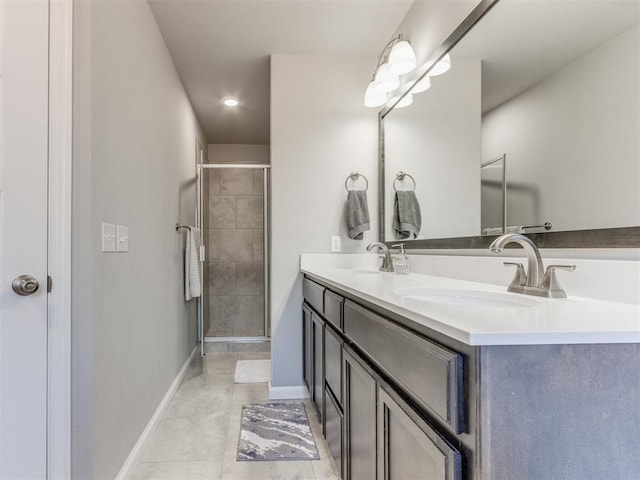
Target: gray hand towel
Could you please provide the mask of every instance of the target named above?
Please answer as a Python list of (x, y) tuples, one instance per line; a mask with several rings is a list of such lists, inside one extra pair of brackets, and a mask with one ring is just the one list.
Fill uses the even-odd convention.
[(349, 190), (346, 205), (346, 219), (349, 238), (359, 240), (363, 240), (363, 232), (370, 230), (370, 221), (367, 198), (365, 190), (357, 190), (359, 191)]
[(421, 227), (421, 210), (416, 196), (414, 191), (397, 191), (394, 198), (394, 211), (392, 227), (398, 239), (406, 239), (417, 238), (419, 232)]

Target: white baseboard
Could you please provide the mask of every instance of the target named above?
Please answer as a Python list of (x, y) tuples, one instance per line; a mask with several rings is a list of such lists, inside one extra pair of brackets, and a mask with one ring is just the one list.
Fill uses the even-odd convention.
[(273, 387), (269, 381), (269, 400), (296, 399), (300, 399), (309, 398), (309, 394), (307, 388), (304, 386), (293, 386)]
[(126, 480), (132, 472), (130, 470), (135, 467), (143, 451), (145, 445), (157, 427), (171, 401), (187, 373), (188, 369), (199, 350), (197, 345), (191, 353), (174, 379), (144, 430), (141, 434), (124, 463), (115, 479), (116, 480)]

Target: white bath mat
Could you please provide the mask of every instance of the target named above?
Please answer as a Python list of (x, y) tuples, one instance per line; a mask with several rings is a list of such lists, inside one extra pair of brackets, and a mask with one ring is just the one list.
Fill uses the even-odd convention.
[(236, 366), (234, 381), (236, 383), (266, 383), (270, 381), (271, 367), (271, 360), (238, 360)]

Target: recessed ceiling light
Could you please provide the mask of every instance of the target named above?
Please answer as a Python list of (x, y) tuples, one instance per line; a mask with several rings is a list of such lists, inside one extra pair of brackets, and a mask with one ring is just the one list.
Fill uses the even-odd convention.
[(238, 106), (239, 102), (238, 98), (234, 97), (224, 97), (222, 100), (222, 101), (225, 106), (232, 107)]

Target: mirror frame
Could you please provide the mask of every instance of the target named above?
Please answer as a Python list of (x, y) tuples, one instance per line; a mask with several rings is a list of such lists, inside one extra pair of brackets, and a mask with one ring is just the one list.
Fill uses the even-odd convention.
[[(482, 0), (433, 54), (426, 63), (429, 67), (420, 69), (418, 75), (400, 87), (400, 93), (392, 98), (378, 113), (378, 143), (379, 163), (378, 167), (379, 183), (379, 239), (389, 246), (398, 240), (385, 240), (385, 169), (384, 138), (384, 118), (418, 81), (428, 74), (429, 70), (443, 57), (497, 4), (500, 0)], [(558, 248), (562, 249), (577, 248), (640, 248), (640, 226), (560, 231), (524, 234), (534, 241), (539, 248)], [(417, 250), (438, 249), (486, 249), (497, 236), (480, 235), (476, 236), (429, 239), (404, 240), (405, 249)]]

